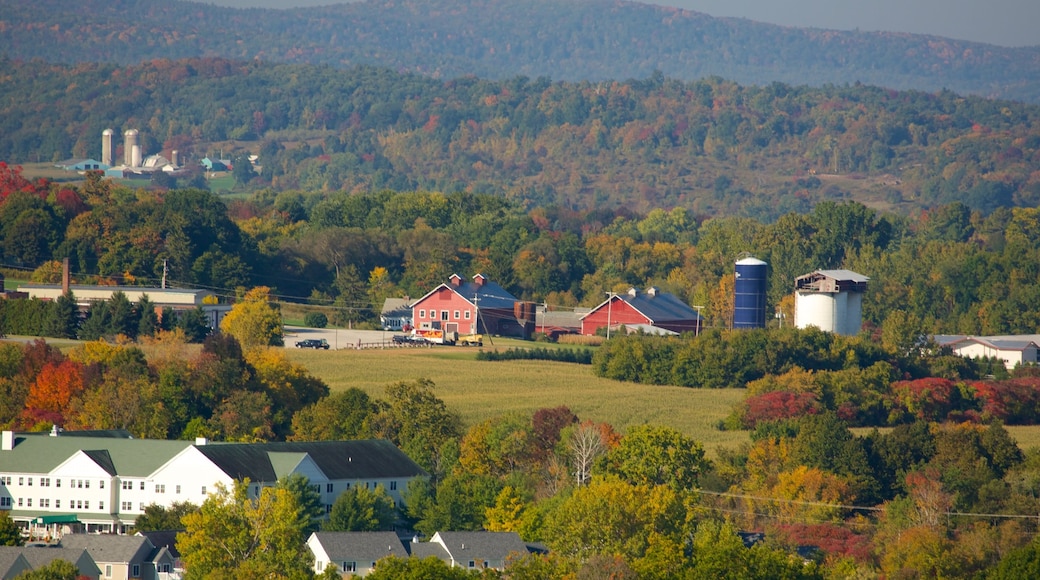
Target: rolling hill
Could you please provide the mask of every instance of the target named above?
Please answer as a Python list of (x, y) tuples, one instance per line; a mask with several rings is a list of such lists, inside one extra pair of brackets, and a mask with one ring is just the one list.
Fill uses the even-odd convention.
[(687, 80), (718, 76), (745, 84), (765, 85), (775, 81), (796, 85), (869, 84), (898, 89), (937, 90), (1040, 103), (1040, 47), (1009, 48), (921, 35), (791, 28), (732, 18), (715, 18), (698, 12), (615, 0), (378, 0), (290, 10), (224, 8), (194, 2), (137, 0), (0, 0), (0, 57), (65, 63), (102, 62), (127, 65), (159, 58), (214, 57), (336, 66), (371, 65), (447, 79), (469, 75), (492, 79), (526, 76), (572, 81), (645, 78), (658, 71), (671, 78)]

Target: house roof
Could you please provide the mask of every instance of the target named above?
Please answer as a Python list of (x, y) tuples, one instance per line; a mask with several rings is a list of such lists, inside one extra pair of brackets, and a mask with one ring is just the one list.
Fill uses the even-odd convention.
[(430, 557), (435, 557), (446, 562), (450, 562), (452, 558), (443, 545), (433, 542), (410, 542), (407, 546), (411, 555), (419, 559), (424, 559)]
[(179, 531), (175, 530), (163, 530), (161, 531), (156, 531), (138, 532), (137, 535), (147, 537), (152, 544), (158, 548), (166, 548), (174, 559), (180, 558), (179, 553), (176, 548), (176, 537)]
[[(63, 560), (76, 564), (81, 573), (88, 573), (92, 575), (101, 575), (96, 562), (87, 550), (80, 548), (58, 547), (27, 547), (22, 549), (22, 554), (34, 570), (47, 565), (56, 560)], [(93, 569), (89, 568), (93, 564)]]
[(430, 543), (438, 542), (442, 544), (454, 560), (464, 562), (470, 560), (491, 560), (504, 561), (511, 553), (528, 554), (527, 546), (516, 532), (459, 531), (454, 532), (436, 532)]
[(274, 481), (278, 479), (277, 466), (290, 457), (278, 454), (290, 453), (307, 454), (330, 480), (348, 480), (419, 476), (426, 475), (425, 471), (388, 440), (370, 440), (236, 444), (214, 443), (195, 447), (219, 468), (234, 479), (248, 478), (253, 481)]
[(146, 536), (132, 536), (108, 534), (90, 534), (76, 533), (63, 535), (60, 543), (62, 547), (78, 550), (86, 550), (96, 563), (126, 563), (147, 561), (155, 547)]
[(22, 555), (19, 547), (0, 546), (0, 578), (13, 578), (23, 571), (31, 568), (29, 562)]
[(673, 294), (661, 292), (656, 287), (651, 287), (644, 293), (635, 288), (631, 288), (626, 294), (613, 294), (581, 319), (584, 319), (599, 310), (613, 300), (618, 299), (622, 300), (653, 323), (682, 320), (696, 321), (700, 318), (695, 310), (681, 301)]
[(76, 436), (71, 432), (64, 432), (55, 437), (44, 433), (16, 433), (14, 439), (14, 446), (12, 450), (0, 452), (5, 471), (16, 473), (49, 473), (81, 450), (109, 474), (145, 478), (192, 443), (188, 441), (177, 441), (84, 437)]
[(411, 316), (411, 307), (413, 302), (409, 299), (405, 298), (386, 298), (380, 314), (386, 316)]
[(407, 558), (408, 554), (396, 532), (315, 532), (314, 536), (332, 561), (346, 561), (375, 562), (384, 557), (391, 556)]
[(955, 348), (965, 343), (980, 344), (996, 350), (1009, 351), (1022, 351), (1031, 347), (1040, 349), (1040, 335), (1011, 335), (989, 336), (945, 335), (934, 335), (932, 338), (937, 345)]
[(419, 303), (444, 288), (448, 289), (455, 293), (474, 306), (481, 308), (504, 309), (512, 309), (518, 299), (495, 282), (489, 280), (481, 274), (476, 274), (471, 281), (463, 283), (461, 277), (452, 274), (451, 279), (459, 281), (458, 285), (444, 282), (414, 302), (413, 306)]

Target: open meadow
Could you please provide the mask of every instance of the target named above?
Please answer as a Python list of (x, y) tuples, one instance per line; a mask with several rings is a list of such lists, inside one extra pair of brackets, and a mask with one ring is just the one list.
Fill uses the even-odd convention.
[[(459, 412), (467, 426), (488, 418), (514, 411), (530, 413), (539, 408), (566, 405), (581, 418), (609, 423), (622, 432), (629, 426), (645, 423), (669, 425), (701, 442), (712, 456), (718, 447), (734, 447), (749, 439), (746, 432), (718, 431), (714, 425), (729, 413), (731, 406), (743, 397), (744, 391), (737, 389), (715, 390), (643, 385), (604, 379), (594, 376), (590, 366), (546, 361), (477, 361), (475, 349), (436, 347), (422, 348), (321, 351), (287, 349), (287, 354), (326, 382), (333, 392), (352, 387), (360, 388), (374, 397), (383, 398), (385, 385), (427, 377), (436, 384), (435, 392), (450, 408)], [(529, 347), (532, 343), (517, 343)]]

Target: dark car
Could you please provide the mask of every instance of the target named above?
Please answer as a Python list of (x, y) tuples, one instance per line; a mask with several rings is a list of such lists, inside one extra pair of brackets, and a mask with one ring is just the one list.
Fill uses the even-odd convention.
[(326, 349), (330, 349), (328, 342), (324, 339), (307, 339), (300, 341), (296, 342), (295, 345), (298, 348), (305, 348)]

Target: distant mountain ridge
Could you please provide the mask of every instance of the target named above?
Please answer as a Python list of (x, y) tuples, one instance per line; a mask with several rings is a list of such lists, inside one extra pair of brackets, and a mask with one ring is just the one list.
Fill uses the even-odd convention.
[(645, 78), (658, 71), (672, 78), (690, 80), (715, 75), (745, 84), (841, 84), (861, 82), (897, 89), (939, 90), (1040, 103), (1040, 47), (1010, 48), (922, 35), (791, 28), (740, 19), (714, 17), (686, 10), (614, 0), (377, 0), (320, 7), (279, 10), (226, 8), (194, 2), (141, 0), (0, 0), (0, 56), (68, 63), (91, 61), (131, 64), (153, 59), (205, 56), (347, 66), (367, 64), (445, 78), (472, 75), (496, 80), (520, 75), (570, 81)]

